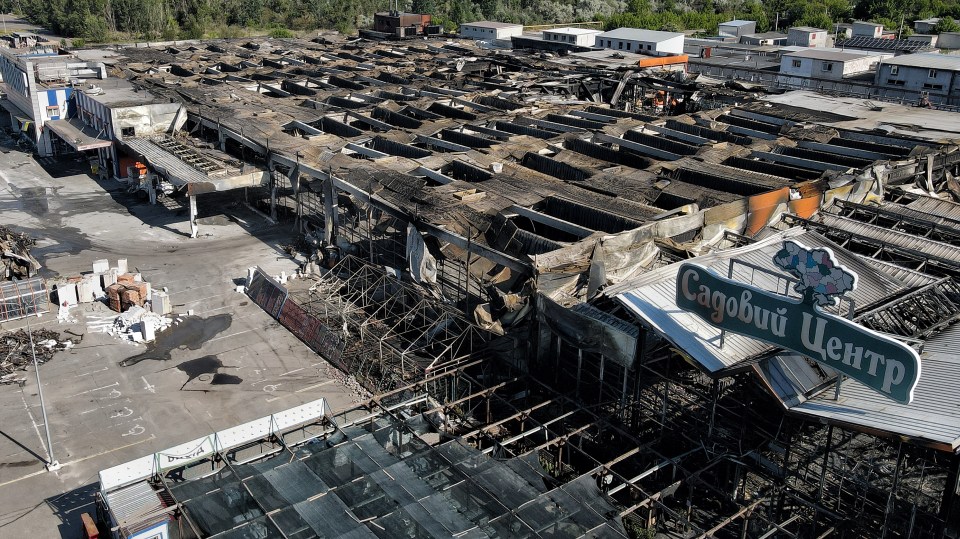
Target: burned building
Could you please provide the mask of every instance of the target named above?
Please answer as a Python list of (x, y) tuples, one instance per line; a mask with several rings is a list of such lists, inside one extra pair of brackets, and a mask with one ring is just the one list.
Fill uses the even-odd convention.
[(440, 27), (436, 25), (431, 25), (431, 15), (427, 14), (408, 13), (393, 10), (388, 12), (377, 12), (374, 16), (373, 32), (380, 34), (385, 37), (400, 38), (406, 38), (418, 36), (440, 34)]
[[(242, 187), (249, 203), (293, 225), (310, 257), (302, 271), (316, 277), (307, 285), (286, 285), (255, 271), (245, 289), (252, 300), (335, 366), (351, 374), (379, 397), (335, 420), (291, 416), (251, 438), (223, 436), (196, 455), (185, 446), (144, 460), (134, 475), (102, 474), (102, 505), (129, 538), (159, 522), (176, 523), (184, 537), (241, 536), (243, 530), (312, 536), (338, 532), (385, 536), (413, 529), (427, 537), (462, 532), (491, 537), (666, 534), (729, 537), (954, 537), (960, 529), (958, 491), (960, 420), (952, 408), (954, 360), (949, 352), (960, 307), (954, 276), (960, 266), (950, 225), (960, 212), (953, 180), (960, 158), (951, 130), (960, 119), (939, 112), (892, 105), (881, 111), (861, 102), (801, 92), (762, 100), (717, 94), (689, 113), (666, 115), (665, 102), (690, 100), (704, 88), (615, 66), (560, 63), (520, 53), (484, 53), (468, 43), (340, 43), (322, 39), (210, 43), (182, 49), (123, 50), (133, 81), (158, 96), (183, 100), (186, 120), (176, 133), (124, 141), (161, 182), (176, 186), (165, 204), (185, 204), (181, 184), (194, 194)], [(836, 370), (768, 343), (705, 326), (676, 307), (677, 262), (689, 261), (773, 293), (789, 297), (793, 279), (771, 262), (784, 240), (831, 250), (861, 281), (840, 312), (860, 325), (920, 350), (924, 367), (912, 404), (890, 404)], [(154, 504), (151, 519), (122, 517), (117, 509), (128, 494)], [(273, 479), (303, 473), (310, 492), (277, 491)], [(218, 180), (203, 155), (251, 172)], [(227, 518), (211, 508), (237, 496), (244, 501)], [(340, 511), (353, 516), (338, 523), (322, 516)], [(443, 478), (456, 477), (454, 491), (444, 492)]]

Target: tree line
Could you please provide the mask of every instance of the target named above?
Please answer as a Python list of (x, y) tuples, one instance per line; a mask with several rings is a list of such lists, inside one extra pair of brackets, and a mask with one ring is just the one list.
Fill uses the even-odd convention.
[[(401, 0), (400, 9), (433, 15), (435, 21), (452, 31), (459, 23), (480, 20), (492, 20), (529, 25), (600, 20), (605, 28), (632, 27), (674, 31), (699, 30), (709, 34), (715, 33), (719, 23), (736, 18), (757, 21), (757, 32), (800, 25), (832, 29), (834, 23), (855, 19), (879, 22), (889, 29), (908, 28), (913, 20), (932, 17), (950, 17), (960, 20), (960, 0), (558, 0)], [(97, 42), (119, 39), (173, 40), (218, 37), (239, 37), (251, 32), (266, 33), (275, 37), (290, 37), (294, 32), (333, 28), (350, 34), (358, 28), (371, 27), (374, 12), (388, 10), (392, 0), (0, 0), (0, 7), (6, 12), (18, 12), (30, 21), (63, 36)], [(955, 24), (947, 19), (943, 29), (953, 29)]]

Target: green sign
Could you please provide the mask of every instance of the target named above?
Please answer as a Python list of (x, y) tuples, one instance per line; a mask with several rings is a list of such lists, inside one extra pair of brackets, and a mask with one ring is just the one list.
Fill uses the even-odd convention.
[(838, 296), (856, 287), (856, 276), (834, 262), (832, 253), (825, 249), (810, 250), (795, 242), (788, 241), (774, 259), (775, 263), (799, 279), (795, 289), (804, 296), (802, 301), (723, 278), (703, 267), (687, 263), (681, 264), (678, 275), (676, 298), (678, 307), (695, 314), (717, 328), (754, 338), (810, 357), (900, 403), (910, 403), (920, 375), (920, 358), (911, 347), (835, 315), (820, 311), (817, 306), (835, 303)]

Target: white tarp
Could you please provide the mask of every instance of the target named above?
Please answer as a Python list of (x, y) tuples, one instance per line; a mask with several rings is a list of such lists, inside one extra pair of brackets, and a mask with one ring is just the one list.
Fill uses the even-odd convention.
[(437, 281), (437, 263), (435, 258), (428, 250), (422, 235), (412, 224), (408, 224), (407, 231), (406, 253), (412, 278), (417, 282), (435, 285)]

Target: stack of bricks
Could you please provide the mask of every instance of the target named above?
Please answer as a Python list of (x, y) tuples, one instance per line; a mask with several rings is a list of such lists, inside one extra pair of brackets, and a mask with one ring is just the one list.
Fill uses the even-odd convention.
[(141, 281), (137, 281), (134, 275), (130, 274), (122, 274), (117, 276), (117, 282), (107, 287), (107, 294), (110, 308), (118, 312), (123, 312), (133, 305), (142, 306), (149, 297), (150, 291), (150, 287), (149, 283)]
[[(146, 302), (151, 300), (152, 290), (149, 282), (144, 282), (140, 273), (129, 273), (127, 259), (118, 259), (116, 267), (110, 267), (107, 259), (95, 261), (93, 265), (94, 274), (91, 280), (99, 281), (107, 295), (110, 308), (118, 312), (123, 312), (132, 306), (143, 306)], [(93, 293), (92, 287), (88, 294)]]
[(108, 299), (108, 304), (111, 309), (117, 312), (122, 312), (122, 307), (120, 295), (124, 286), (120, 284), (116, 283), (107, 287), (106, 291)]

